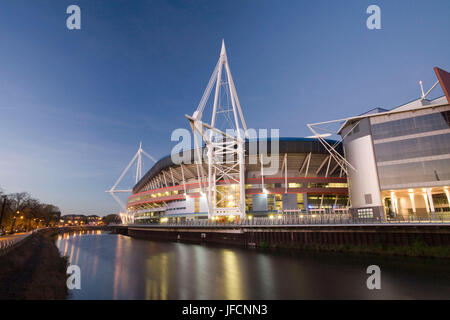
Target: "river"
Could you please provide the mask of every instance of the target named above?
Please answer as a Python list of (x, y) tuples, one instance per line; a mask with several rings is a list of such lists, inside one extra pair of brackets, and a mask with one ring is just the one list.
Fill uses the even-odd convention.
[[(82, 232), (61, 234), (56, 241), (61, 254), (68, 256), (70, 264), (79, 265), (81, 272), (81, 289), (70, 290), (69, 299), (450, 299), (450, 260), (370, 256), (353, 256), (330, 253), (303, 253), (296, 251), (280, 251), (226, 247), (168, 242), (156, 242), (136, 239), (103, 231)], [(366, 272), (368, 265), (378, 265), (381, 270), (381, 290), (371, 290), (367, 288), (366, 281), (369, 276)]]

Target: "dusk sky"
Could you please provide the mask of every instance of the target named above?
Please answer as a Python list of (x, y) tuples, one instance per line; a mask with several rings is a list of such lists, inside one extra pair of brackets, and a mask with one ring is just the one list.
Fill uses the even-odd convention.
[[(299, 137), (311, 135), (305, 124), (357, 115), (375, 107), (391, 108), (420, 97), (419, 80), (423, 80), (426, 90), (436, 82), (434, 65), (450, 72), (450, 0), (414, 1), (310, 1), (226, 0), (158, 1), (116, 0), (103, 1), (61, 0), (2, 0), (0, 5), (0, 187), (7, 193), (26, 191), (42, 201), (59, 206), (63, 214), (75, 213), (103, 215), (119, 211), (119, 207), (105, 191), (111, 187), (142, 142), (144, 150), (158, 159), (170, 153), (175, 143), (170, 141), (172, 130), (189, 126), (184, 114), (192, 114), (198, 104), (219, 56), (221, 40), (225, 39), (230, 66), (248, 128), (280, 128), (280, 136)], [(81, 7), (81, 30), (68, 30), (66, 9), (71, 3)], [(366, 9), (371, 3), (381, 7), (381, 30), (368, 30)], [(134, 176), (131, 172), (120, 188), (132, 188)], [(442, 90), (438, 87), (430, 97), (442, 96)], [(146, 172), (152, 163), (145, 159), (144, 166)]]

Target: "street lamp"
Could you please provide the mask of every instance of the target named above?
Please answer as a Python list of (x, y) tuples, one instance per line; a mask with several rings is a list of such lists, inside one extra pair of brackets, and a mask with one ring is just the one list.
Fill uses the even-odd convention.
[(13, 233), (14, 233), (15, 223), (16, 225), (16, 218), (18, 217), (16, 217), (20, 212), (18, 209), (15, 214), (14, 216), (13, 214), (13, 222), (11, 226), (10, 232)]

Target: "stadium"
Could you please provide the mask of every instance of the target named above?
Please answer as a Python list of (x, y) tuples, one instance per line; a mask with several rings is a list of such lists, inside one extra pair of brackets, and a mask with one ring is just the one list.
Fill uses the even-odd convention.
[[(224, 43), (223, 41), (219, 59), (197, 108), (192, 115), (186, 115), (193, 134), (186, 130), (189, 142), (181, 148), (172, 150), (171, 154), (155, 162), (154, 166), (142, 177), (142, 163), (139, 156), (144, 152), (141, 147), (136, 156), (138, 160), (136, 184), (127, 200), (126, 213), (122, 219), (129, 223), (178, 223), (188, 220), (207, 219), (219, 222), (249, 219), (264, 217), (269, 219), (282, 218), (287, 215), (346, 214), (349, 203), (346, 174), (341, 162), (343, 155), (342, 145), (336, 141), (311, 138), (280, 138), (278, 130), (271, 130), (269, 138), (265, 129), (256, 130), (247, 127), (229, 66)], [(329, 152), (325, 145), (332, 145), (338, 156)], [(194, 140), (194, 147), (189, 143)], [(208, 123), (205, 119), (212, 119)]]
[[(248, 130), (229, 68), (224, 43), (220, 57), (197, 109), (192, 116), (187, 115), (195, 145), (160, 159), (144, 176), (137, 181), (127, 202), (126, 213), (122, 218), (128, 223), (179, 223), (187, 220), (206, 219), (222, 222), (257, 218), (282, 219), (293, 215), (297, 217), (351, 218), (382, 221), (396, 219), (405, 220), (448, 219), (449, 201), (448, 145), (450, 73), (438, 68), (434, 69), (438, 80), (426, 94), (423, 89), (421, 98), (391, 110), (376, 108), (359, 116), (307, 125), (314, 135), (308, 138), (279, 138), (277, 134), (269, 139), (265, 133), (258, 137), (253, 129)], [(439, 83), (446, 95), (429, 101), (426, 97)], [(214, 91), (212, 112), (208, 114), (207, 101)], [(339, 129), (333, 132), (329, 126), (337, 123)], [(341, 141), (330, 140), (332, 135), (341, 136)], [(224, 115), (226, 121), (220, 124), (219, 117)], [(138, 160), (138, 173), (143, 169)], [(208, 124), (204, 119), (210, 117)]]
[[(245, 218), (260, 217), (277, 218), (282, 215), (305, 214), (346, 213), (348, 205), (347, 179), (342, 169), (317, 139), (305, 138), (279, 138), (279, 152), (275, 154), (258, 153), (251, 155), (249, 141), (245, 143)], [(208, 183), (206, 174), (208, 165), (205, 161), (201, 164), (195, 162), (175, 164), (170, 155), (158, 161), (133, 188), (133, 194), (128, 198), (127, 209), (137, 223), (181, 222), (185, 220), (208, 218), (208, 204), (206, 191)], [(242, 217), (235, 208), (240, 199), (240, 183), (224, 179), (217, 179), (214, 203), (216, 211), (210, 218), (218, 220), (232, 220)], [(265, 159), (271, 157), (273, 163), (280, 164), (269, 176)], [(336, 149), (342, 153), (342, 148), (339, 144)], [(268, 151), (271, 147), (271, 141), (268, 140)], [(327, 140), (330, 144), (335, 142)], [(227, 167), (232, 167), (232, 163)]]

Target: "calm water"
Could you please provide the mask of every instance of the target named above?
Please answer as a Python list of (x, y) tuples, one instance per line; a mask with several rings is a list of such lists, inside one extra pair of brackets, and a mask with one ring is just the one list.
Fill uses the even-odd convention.
[[(69, 299), (396, 299), (437, 298), (450, 299), (450, 263), (446, 260), (425, 260), (405, 258), (353, 257), (331, 254), (307, 254), (296, 252), (278, 252), (236, 248), (226, 248), (182, 243), (156, 242), (135, 239), (125, 236), (96, 231), (91, 233), (63, 234), (58, 238), (57, 243), (60, 252), (69, 257), (70, 263), (78, 265), (81, 270), (81, 290), (71, 290)], [(373, 264), (379, 265), (381, 269), (381, 290), (368, 290), (366, 286), (366, 267)]]

